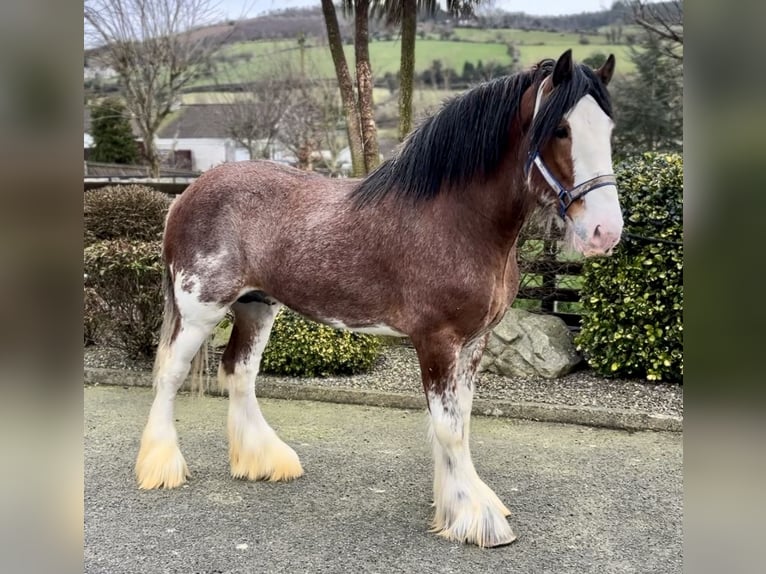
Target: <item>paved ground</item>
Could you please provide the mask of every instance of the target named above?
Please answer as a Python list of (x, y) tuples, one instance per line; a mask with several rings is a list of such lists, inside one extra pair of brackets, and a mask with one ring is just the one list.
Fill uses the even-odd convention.
[(511, 524), (519, 538), (512, 546), (486, 550), (453, 544), (427, 533), (432, 472), (430, 452), (425, 440), (425, 417), (423, 412), (303, 401), (261, 400), (265, 416), (300, 455), (307, 475), (290, 484), (251, 483), (229, 479), (225, 433), (226, 399), (180, 397), (176, 413), (182, 448), (194, 477), (182, 490), (142, 492), (135, 487), (132, 472), (138, 441), (153, 395), (149, 388), (85, 387), (85, 569), (87, 573), (423, 572), (498, 573), (674, 573), (682, 571), (682, 437), (681, 433), (630, 432), (474, 416), (471, 447), (478, 472), (512, 510)]
[[(614, 379), (602, 377), (590, 369), (582, 367), (565, 376), (553, 379), (541, 377), (506, 377), (483, 371), (477, 374), (474, 412), (531, 420), (574, 423), (630, 430), (681, 430), (683, 414), (683, 386), (679, 384), (657, 383), (635, 379)], [(414, 348), (408, 344), (384, 345), (374, 366), (368, 371), (351, 376), (295, 377), (261, 374), (258, 378), (258, 392), (261, 396), (280, 399), (298, 399), (379, 406), (396, 406), (420, 410), (424, 403), (419, 363)], [(137, 360), (126, 357), (124, 352), (103, 346), (89, 346), (84, 349), (85, 383), (152, 387), (152, 360)], [(210, 394), (218, 394), (216, 376), (220, 350), (210, 353)]]

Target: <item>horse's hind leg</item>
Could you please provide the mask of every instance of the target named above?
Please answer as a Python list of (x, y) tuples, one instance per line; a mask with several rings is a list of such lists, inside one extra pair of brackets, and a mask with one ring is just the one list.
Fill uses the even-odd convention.
[(472, 463), (469, 445), (470, 418), (473, 393), (473, 380), (486, 340), (485, 336), (462, 347), (442, 337), (415, 342), (420, 361), (430, 414), (435, 469), (434, 480), (434, 516), (431, 530), (450, 540), (476, 544), (483, 547), (498, 546), (512, 542), (516, 538), (506, 519), (510, 513), (497, 496), (479, 477)]
[(232, 307), (235, 317), (232, 334), (219, 366), (219, 380), (222, 388), (227, 388), (229, 395), (228, 431), (231, 472), (232, 477), (253, 480), (266, 480), (275, 481), (295, 479), (304, 473), (296, 452), (280, 439), (263, 417), (255, 395), (255, 380), (259, 370), (261, 358), (280, 305), (267, 299), (262, 302), (237, 303)]
[(139, 488), (146, 489), (178, 487), (185, 482), (189, 475), (186, 463), (178, 445), (177, 433), (173, 421), (174, 400), (177, 392), (190, 370), (192, 361), (226, 311), (226, 307), (218, 304), (198, 302), (192, 294), (185, 294), (178, 307), (172, 292), (172, 285), (166, 285), (167, 299), (161, 339), (158, 349), (154, 375), (155, 397), (142, 438), (135, 469)]

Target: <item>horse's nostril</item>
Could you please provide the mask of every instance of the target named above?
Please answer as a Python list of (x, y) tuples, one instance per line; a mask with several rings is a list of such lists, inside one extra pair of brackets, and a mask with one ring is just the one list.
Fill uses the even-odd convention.
[(600, 237), (601, 234), (600, 229), (600, 225), (597, 225), (594, 230), (593, 236), (596, 237)]

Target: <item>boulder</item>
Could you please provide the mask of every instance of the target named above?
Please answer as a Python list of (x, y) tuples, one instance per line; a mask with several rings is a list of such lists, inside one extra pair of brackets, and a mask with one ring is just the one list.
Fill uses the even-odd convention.
[(575, 348), (572, 335), (564, 322), (558, 317), (533, 313), (521, 309), (509, 308), (502, 320), (496, 325), (491, 334), (479, 369), (506, 376), (558, 378), (568, 373), (579, 363), (582, 358)]

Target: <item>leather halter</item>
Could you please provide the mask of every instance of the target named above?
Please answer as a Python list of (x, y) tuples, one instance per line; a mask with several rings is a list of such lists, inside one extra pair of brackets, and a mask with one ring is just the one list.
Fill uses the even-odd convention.
[[(581, 198), (594, 189), (610, 185), (617, 185), (615, 174), (599, 175), (568, 189), (552, 174), (543, 161), (540, 152), (536, 151), (530, 154), (525, 165), (525, 174), (528, 180), (531, 175), (531, 167), (535, 166), (549, 185), (557, 195), (559, 204), (558, 211), (561, 218), (566, 219), (567, 210), (573, 202)], [(543, 87), (548, 78), (545, 78), (539, 85), (532, 120), (537, 116), (541, 105)]]

